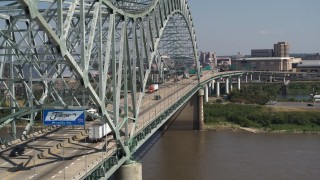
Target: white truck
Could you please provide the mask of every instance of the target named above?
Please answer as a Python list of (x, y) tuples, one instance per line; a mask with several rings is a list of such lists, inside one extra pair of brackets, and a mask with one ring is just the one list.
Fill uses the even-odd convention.
[(183, 75), (184, 80), (185, 79), (189, 79), (189, 74), (185, 73)]
[(149, 91), (147, 92), (152, 93), (154, 93), (152, 92), (158, 91), (159, 87), (159, 85), (157, 84), (151, 84), (149, 87)]
[(103, 140), (103, 139), (107, 134), (111, 133), (111, 129), (107, 123), (99, 122), (94, 124), (89, 127), (89, 141), (91, 142), (95, 142)]

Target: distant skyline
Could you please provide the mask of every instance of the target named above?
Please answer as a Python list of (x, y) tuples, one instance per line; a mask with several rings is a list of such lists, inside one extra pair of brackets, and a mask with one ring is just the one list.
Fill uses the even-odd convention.
[(190, 7), (197, 36), (198, 50), (205, 51), (216, 52), (218, 56), (223, 55), (234, 55), (239, 52), (243, 55), (249, 55), (252, 49), (273, 49), (273, 44), (284, 41), (289, 43), (290, 47), (290, 53), (316, 53), (320, 52), (320, 25), (319, 21), (320, 15), (320, 0), (230, 0), (188, 0)]

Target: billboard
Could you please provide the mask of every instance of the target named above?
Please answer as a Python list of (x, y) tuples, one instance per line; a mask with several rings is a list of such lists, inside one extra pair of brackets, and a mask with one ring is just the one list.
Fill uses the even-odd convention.
[(43, 119), (44, 125), (85, 125), (85, 115), (83, 110), (43, 110)]

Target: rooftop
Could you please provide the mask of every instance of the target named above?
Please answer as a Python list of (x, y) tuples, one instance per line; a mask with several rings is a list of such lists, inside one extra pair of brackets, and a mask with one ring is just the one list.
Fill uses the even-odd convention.
[(298, 67), (320, 67), (320, 60), (305, 60), (301, 61), (298, 65)]
[(238, 61), (242, 60), (246, 61), (245, 60), (247, 61), (254, 60), (281, 60), (290, 59), (294, 59), (294, 57), (252, 57), (248, 58), (242, 58), (234, 59)]

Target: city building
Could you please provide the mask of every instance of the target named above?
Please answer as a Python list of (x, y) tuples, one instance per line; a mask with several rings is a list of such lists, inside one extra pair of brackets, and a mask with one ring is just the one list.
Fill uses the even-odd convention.
[(274, 44), (274, 57), (289, 57), (289, 44), (285, 42), (279, 42), (276, 44)]
[(273, 49), (252, 49), (251, 52), (251, 57), (273, 57), (274, 53)]
[(312, 54), (307, 56), (306, 59), (307, 60), (320, 60), (320, 54), (318, 53), (314, 54)]
[(285, 42), (279, 42), (276, 44), (274, 44), (274, 49), (252, 49), (251, 52), (251, 56), (248, 58), (245, 57), (241, 58), (236, 58), (232, 60), (232, 69), (237, 70), (243, 70), (266, 71), (293, 71), (297, 70), (295, 69), (297, 65), (301, 60), (301, 58), (299, 58), (289, 57), (289, 44)]
[(232, 65), (231, 64), (231, 59), (230, 57), (226, 57), (218, 56), (215, 61), (215, 67), (228, 66)]
[(320, 60), (302, 60), (297, 66), (297, 72), (310, 72), (308, 73), (314, 72), (318, 72), (316, 73), (320, 72)]
[(204, 67), (210, 65), (208, 66), (212, 66), (211, 67), (215, 65), (216, 56), (215, 52), (204, 52), (200, 51), (199, 54), (199, 58), (200, 64), (204, 66)]
[(255, 58), (244, 58), (234, 59), (232, 60), (232, 64), (236, 71), (237, 70), (244, 70), (263, 71), (294, 71), (294, 64), (298, 64), (301, 60), (301, 58), (287, 57), (257, 57)]

